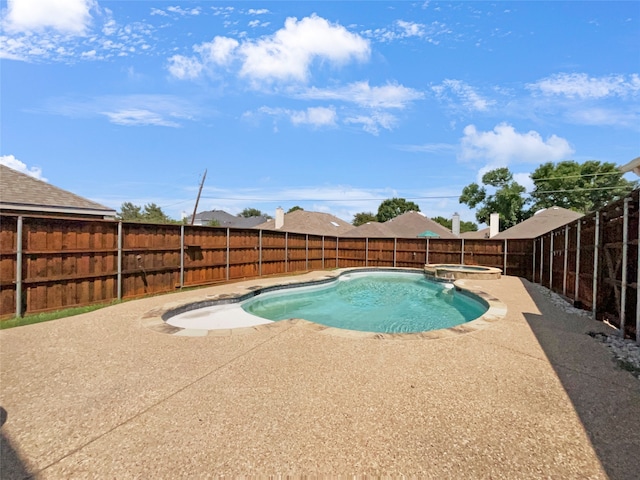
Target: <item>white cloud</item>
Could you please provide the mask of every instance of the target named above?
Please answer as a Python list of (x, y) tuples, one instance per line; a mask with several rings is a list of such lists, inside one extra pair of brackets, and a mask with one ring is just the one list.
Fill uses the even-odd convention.
[(453, 33), (445, 24), (435, 21), (428, 25), (409, 21), (398, 20), (390, 27), (363, 31), (362, 35), (373, 39), (380, 42), (389, 42), (401, 40), (413, 37), (424, 40), (435, 45), (439, 44), (439, 37)]
[(309, 124), (315, 126), (332, 126), (336, 124), (337, 115), (335, 109), (323, 107), (311, 107), (304, 111), (299, 111), (292, 114), (291, 119), (294, 124)]
[(179, 55), (171, 56), (168, 61), (169, 62), (168, 69), (171, 74), (178, 79), (185, 80), (194, 79), (199, 77), (203, 69), (203, 63), (196, 58)]
[(381, 129), (392, 130), (397, 123), (396, 117), (386, 112), (373, 112), (368, 115), (357, 115), (346, 118), (344, 123), (361, 125), (363, 130), (374, 135), (378, 135)]
[(216, 36), (211, 42), (207, 42), (194, 46), (194, 50), (201, 55), (203, 65), (210, 62), (220, 65), (228, 65), (234, 58), (234, 53), (240, 43), (237, 40), (226, 37)]
[[(260, 113), (276, 117), (285, 117), (289, 119), (293, 125), (310, 125), (316, 127), (330, 127), (336, 125), (337, 119), (337, 114), (334, 108), (320, 107), (311, 107), (304, 110), (295, 110), (280, 108), (261, 107), (259, 110)], [(244, 117), (249, 118), (252, 114), (246, 113)]]
[(636, 95), (640, 94), (640, 77), (637, 73), (629, 76), (619, 75), (612, 75), (600, 77), (591, 77), (583, 73), (576, 73), (574, 74), (556, 74), (532, 84), (528, 84), (527, 88), (535, 92), (538, 92), (544, 95), (553, 95), (562, 96), (570, 98), (591, 99), (599, 99), (609, 97), (624, 97)]
[(423, 24), (419, 24), (414, 22), (409, 22), (401, 20), (397, 20), (396, 24), (401, 31), (404, 37), (411, 37), (413, 36), (420, 37), (424, 36), (425, 32), (425, 27)]
[(12, 169), (31, 176), (38, 179), (44, 181), (48, 180), (42, 176), (42, 171), (40, 167), (29, 167), (23, 162), (19, 160), (13, 155), (4, 155), (0, 157), (0, 164), (4, 165)]
[(323, 100), (339, 100), (352, 102), (364, 107), (373, 108), (394, 108), (403, 109), (412, 101), (421, 99), (425, 96), (422, 92), (396, 84), (389, 84), (379, 87), (371, 87), (368, 82), (356, 82), (343, 87), (331, 89), (321, 89), (313, 87), (298, 95), (301, 98)]
[(10, 32), (25, 32), (40, 31), (49, 28), (66, 34), (81, 35), (85, 34), (92, 20), (90, 10), (98, 5), (94, 0), (9, 0), (5, 26)]
[(183, 9), (182, 7), (178, 6), (170, 6), (166, 8), (168, 12), (175, 13), (182, 16), (196, 16), (200, 14), (201, 12), (201, 8), (197, 7), (189, 9)]
[(270, 13), (271, 12), (267, 9), (249, 9), (247, 13), (251, 15), (262, 15)]
[(332, 24), (323, 18), (313, 15), (299, 21), (295, 18), (288, 18), (285, 22), (285, 26), (274, 34), (254, 41), (248, 40), (242, 43), (232, 38), (216, 36), (212, 42), (206, 42), (193, 47), (198, 56), (173, 55), (169, 60), (168, 69), (173, 76), (180, 79), (195, 79), (214, 65), (228, 65), (237, 60), (241, 65), (239, 76), (249, 79), (254, 87), (260, 87), (259, 81), (285, 81), (302, 82), (307, 80), (312, 63), (316, 60), (336, 65), (342, 64), (352, 60), (367, 60), (370, 53), (368, 41), (338, 25)]
[(433, 86), (432, 89), (439, 99), (452, 101), (448, 96), (449, 92), (453, 93), (466, 109), (472, 111), (486, 111), (490, 105), (496, 104), (494, 101), (483, 98), (470, 86), (462, 81), (447, 79), (440, 85)]
[(125, 126), (139, 126), (143, 125), (171, 127), (181, 127), (180, 120), (191, 120), (199, 115), (201, 109), (180, 98), (169, 95), (115, 95), (113, 96), (102, 96), (88, 99), (60, 98), (50, 100), (43, 111), (49, 114), (60, 115), (72, 118), (84, 118), (105, 117), (112, 123)]
[(181, 126), (176, 122), (168, 119), (159, 113), (142, 109), (123, 109), (125, 110), (99, 112), (101, 113), (109, 118), (112, 123), (124, 126), (152, 126), (177, 127)]
[(461, 140), (461, 150), (459, 156), (460, 160), (476, 160), (488, 163), (485, 169), (489, 170), (493, 168), (504, 167), (514, 163), (533, 163), (537, 164), (550, 161), (557, 161), (565, 159), (574, 152), (567, 140), (553, 135), (544, 140), (538, 132), (532, 131), (525, 133), (517, 133), (513, 126), (503, 123), (498, 125), (491, 131), (479, 132), (474, 125), (468, 125), (464, 130), (464, 136)]
[(254, 80), (307, 81), (311, 64), (315, 60), (320, 60), (335, 64), (343, 64), (353, 59), (362, 61), (368, 59), (370, 52), (369, 42), (339, 25), (333, 24), (315, 14), (299, 21), (292, 17), (285, 20), (285, 26), (273, 35), (259, 40), (246, 42), (240, 48), (244, 62), (239, 75)]

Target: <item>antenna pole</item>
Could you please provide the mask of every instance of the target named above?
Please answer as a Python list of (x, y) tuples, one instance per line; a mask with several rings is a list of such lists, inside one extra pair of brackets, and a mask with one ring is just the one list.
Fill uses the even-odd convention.
[(199, 189), (194, 209), (190, 225), (193, 225), (194, 223), (195, 218), (199, 201), (204, 183), (206, 176), (207, 172), (206, 168), (199, 188)]

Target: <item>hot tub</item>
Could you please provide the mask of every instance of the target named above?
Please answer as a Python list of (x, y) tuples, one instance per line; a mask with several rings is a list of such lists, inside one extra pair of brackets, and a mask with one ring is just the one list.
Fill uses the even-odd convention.
[(438, 280), (447, 280), (449, 281), (461, 279), (500, 279), (502, 270), (497, 268), (477, 265), (447, 264), (426, 264), (424, 270), (426, 276)]

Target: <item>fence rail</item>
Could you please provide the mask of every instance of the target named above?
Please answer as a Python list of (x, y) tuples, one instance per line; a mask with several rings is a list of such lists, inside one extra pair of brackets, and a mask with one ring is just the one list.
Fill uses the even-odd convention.
[(518, 276), (543, 285), (573, 301), (575, 305), (591, 310), (596, 318), (608, 321), (632, 335), (640, 328), (638, 288), (639, 252), (639, 197), (637, 189), (625, 199), (535, 239), (512, 239), (352, 238), (313, 235), (266, 230), (176, 225), (164, 225), (95, 220), (0, 214), (0, 319), (28, 314), (167, 292), (182, 288), (268, 276), (347, 267), (386, 266), (422, 268), (425, 263), (448, 263), (497, 267), (508, 275)]

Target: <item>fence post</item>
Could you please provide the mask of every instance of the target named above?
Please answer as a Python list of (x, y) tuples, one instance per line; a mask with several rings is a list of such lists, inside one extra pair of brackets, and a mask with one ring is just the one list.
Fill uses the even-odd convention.
[(230, 229), (228, 226), (226, 230), (227, 231), (226, 240), (226, 280), (229, 281), (230, 277)]
[(640, 272), (640, 207), (640, 195), (638, 195), (638, 208), (637, 212), (638, 216), (638, 238), (637, 246), (638, 252), (637, 257), (636, 280), (635, 278), (636, 288), (636, 343), (640, 346)]
[(543, 280), (543, 262), (544, 242), (544, 237), (541, 236), (540, 239), (541, 243), (540, 252), (540, 271), (539, 275), (540, 285), (542, 285)]
[(549, 279), (549, 290), (553, 290), (553, 273), (554, 243), (554, 231), (552, 231), (550, 235), (550, 258)]
[(504, 242), (503, 262), (503, 274), (506, 275), (507, 275), (507, 251), (508, 241), (505, 237)]
[(336, 268), (339, 268), (339, 238), (336, 237)]
[(322, 235), (322, 268), (324, 271), (325, 267), (325, 237), (326, 236)]
[(461, 241), (461, 265), (462, 265), (466, 264), (464, 262), (465, 251), (464, 253), (464, 238), (462, 238)]
[(396, 263), (397, 247), (397, 238), (394, 237), (394, 243), (393, 260), (393, 267), (396, 267)]
[(537, 239), (533, 239), (533, 247), (532, 266), (532, 283), (535, 283), (536, 262), (536, 247)]
[(123, 251), (123, 226), (122, 221), (119, 221), (117, 229), (117, 300), (122, 300), (122, 273)]
[(365, 239), (365, 266), (369, 267), (368, 266), (369, 252), (369, 239), (367, 236)]
[(285, 232), (285, 273), (288, 273), (288, 232)]
[(567, 224), (565, 227), (565, 237), (564, 254), (563, 277), (563, 296), (564, 294), (566, 297), (567, 281), (568, 256), (568, 243), (569, 227)]
[(23, 267), (23, 217), (18, 215), (16, 229), (16, 274), (15, 307), (16, 311), (14, 316), (18, 317), (22, 317), (24, 313), (23, 310), (22, 293), (23, 281), (22, 277)]
[(629, 197), (624, 198), (623, 215), (623, 226), (622, 263), (621, 293), (620, 306), (620, 328), (623, 338), (625, 337), (626, 311), (626, 300), (627, 278), (628, 245), (628, 223)]
[(426, 264), (429, 264), (429, 239), (427, 236), (426, 241)]
[(574, 297), (574, 305), (578, 299), (580, 266), (580, 255), (581, 233), (581, 226), (582, 220), (578, 218), (577, 225), (577, 230), (576, 237), (577, 235), (576, 246), (576, 261), (575, 274)]
[(262, 275), (262, 258), (263, 250), (262, 252), (263, 246), (263, 238), (262, 236), (263, 232), (261, 228), (259, 231), (259, 260), (258, 258), (259, 266), (259, 271), (258, 273), (261, 278)]
[(184, 230), (185, 225), (184, 224), (180, 226), (180, 288), (184, 288), (184, 266), (185, 244), (185, 228)]
[(595, 228), (594, 251), (593, 278), (592, 285), (592, 314), (594, 319), (596, 319), (597, 288), (598, 261), (599, 249), (599, 239), (600, 215), (599, 211), (596, 211), (595, 216)]

